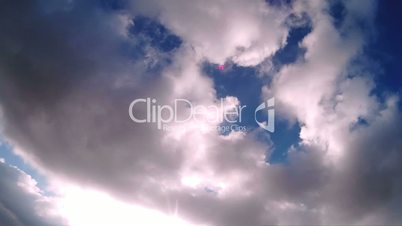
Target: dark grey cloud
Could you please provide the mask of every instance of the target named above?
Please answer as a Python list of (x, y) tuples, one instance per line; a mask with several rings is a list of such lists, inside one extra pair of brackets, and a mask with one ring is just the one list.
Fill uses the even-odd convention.
[[(397, 203), (402, 206), (400, 202), (402, 194), (401, 186), (402, 180), (402, 169), (400, 163), (402, 159), (402, 143), (400, 137), (402, 137), (402, 131), (400, 127), (402, 116), (397, 109), (393, 109), (388, 112), (383, 112), (377, 119), (370, 122), (369, 128), (362, 128), (357, 133), (356, 139), (348, 145), (347, 150), (349, 152), (347, 157), (337, 172), (332, 176), (333, 186), (329, 188), (327, 195), (332, 207), (338, 209), (337, 213), (339, 213), (338, 219), (346, 221), (355, 219), (364, 218), (365, 214), (387, 209), (388, 211), (379, 219), (372, 219), (372, 223), (390, 225), (400, 224), (401, 220), (401, 209), (392, 207)], [(336, 197), (329, 194), (338, 194)], [(367, 221), (360, 224), (367, 224)]]
[[(142, 191), (145, 175), (150, 178), (168, 178), (171, 174), (169, 170), (179, 167), (180, 154), (161, 153), (162, 147), (160, 141), (161, 132), (145, 125), (134, 125), (128, 117), (128, 106), (135, 97), (160, 96), (159, 101), (166, 99), (171, 91), (169, 81), (161, 79), (150, 79), (146, 78), (147, 65), (133, 60), (121, 52), (122, 48), (136, 44), (135, 38), (125, 36), (125, 18), (120, 14), (107, 12), (98, 7), (97, 1), (85, 2), (74, 1), (67, 4), (63, 1), (56, 3), (51, 7), (41, 1), (5, 1), (1, 8), (1, 35), (0, 92), (1, 106), (4, 119), (4, 133), (12, 145), (26, 153), (34, 164), (43, 167), (48, 173), (76, 180), (85, 183), (101, 185), (109, 189), (124, 190), (129, 196), (136, 192), (132, 190), (133, 186)], [(127, 25), (133, 18), (128, 18)]]

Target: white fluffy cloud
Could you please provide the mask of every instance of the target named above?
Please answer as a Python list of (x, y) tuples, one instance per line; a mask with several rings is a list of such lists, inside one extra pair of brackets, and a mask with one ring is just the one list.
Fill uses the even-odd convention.
[[(160, 13), (158, 16), (162, 22), (175, 33), (181, 37), (202, 57), (213, 63), (217, 63), (221, 64), (230, 59), (240, 65), (247, 66), (255, 66), (279, 49), (286, 39), (288, 29), (284, 23), (286, 18), (289, 14), (288, 10), (280, 10), (269, 7), (266, 2), (259, 0), (247, 1), (243, 0), (229, 1), (225, 0), (213, 1), (199, 1), (171, 0), (169, 1), (147, 1), (147, 8), (153, 7), (153, 10)], [(134, 0), (133, 6), (136, 11), (138, 6), (144, 5), (141, 1), (136, 2)]]

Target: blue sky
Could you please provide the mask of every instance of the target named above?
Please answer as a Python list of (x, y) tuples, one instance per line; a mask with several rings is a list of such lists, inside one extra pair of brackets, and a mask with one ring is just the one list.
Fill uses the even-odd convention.
[(401, 59), (401, 54), (402, 44), (400, 40), (402, 34), (400, 30), (401, 24), (401, 20), (395, 19), (398, 15), (397, 9), (401, 7), (401, 2), (391, 2), (387, 1), (379, 4), (376, 22), (378, 31), (367, 49), (368, 54), (381, 65), (382, 72), (376, 78), (380, 87), (384, 87), (384, 90), (388, 90), (396, 92), (400, 92), (400, 88), (402, 83), (400, 73), (401, 75), (401, 70), (399, 66), (399, 59)]

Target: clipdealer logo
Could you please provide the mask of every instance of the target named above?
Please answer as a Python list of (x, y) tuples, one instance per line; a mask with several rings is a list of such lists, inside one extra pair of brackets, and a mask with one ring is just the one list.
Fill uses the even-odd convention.
[[(244, 110), (248, 105), (234, 106), (236, 105), (228, 106), (224, 104), (224, 99), (220, 99), (220, 106), (214, 105), (205, 106), (203, 105), (193, 105), (192, 102), (186, 99), (175, 99), (173, 105), (167, 105), (159, 104), (155, 98), (145, 98), (135, 99), (130, 103), (128, 111), (130, 118), (133, 122), (142, 124), (147, 123), (156, 124), (157, 128), (161, 130), (166, 130), (169, 123), (183, 123), (191, 121), (195, 123), (200, 120), (217, 123), (225, 122), (232, 125), (223, 125), (219, 126), (218, 130), (225, 132), (236, 130), (246, 131), (245, 126), (240, 126), (234, 123), (241, 123), (244, 116)], [(265, 130), (273, 133), (275, 130), (275, 111), (274, 107), (275, 103), (274, 98), (270, 98), (270, 99), (260, 104), (254, 111), (254, 119), (258, 126)], [(260, 121), (257, 116), (260, 111), (265, 116), (266, 114), (267, 120)], [(186, 112), (179, 112), (179, 110), (183, 110), (183, 106), (185, 106)], [(138, 114), (139, 111), (146, 114)]]
[[(273, 133), (275, 130), (275, 111), (274, 107), (275, 103), (275, 99), (274, 98), (270, 98), (270, 99), (263, 103), (258, 106), (255, 111), (254, 116), (256, 123), (262, 128), (268, 131)], [(257, 119), (257, 112), (261, 111), (263, 110), (267, 110), (268, 120), (262, 122)]]

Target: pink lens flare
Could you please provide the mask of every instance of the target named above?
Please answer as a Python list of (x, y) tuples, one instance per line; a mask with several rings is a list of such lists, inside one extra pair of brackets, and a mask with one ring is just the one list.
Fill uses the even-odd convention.
[(225, 66), (223, 65), (218, 65), (217, 69), (218, 67), (218, 71), (219, 70), (223, 71), (225, 68)]

